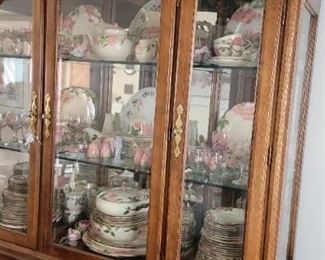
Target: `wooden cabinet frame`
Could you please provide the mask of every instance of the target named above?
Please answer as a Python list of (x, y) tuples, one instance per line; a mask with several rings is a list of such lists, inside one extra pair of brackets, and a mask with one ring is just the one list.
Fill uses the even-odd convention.
[[(244, 260), (275, 259), (277, 244), (283, 175), (285, 160), (287, 133), (291, 100), (295, 59), (295, 48), (297, 39), (302, 0), (266, 0), (260, 60), (257, 77), (256, 107), (250, 170), (250, 174), (246, 215), (246, 228), (244, 246)], [(160, 46), (157, 82), (157, 92), (153, 152), (153, 163), (151, 172), (149, 225), (147, 259), (153, 260), (163, 259), (174, 260), (180, 258), (181, 241), (180, 232), (181, 228), (185, 157), (189, 103), (189, 89), (193, 64), (192, 53), (195, 28), (195, 18), (198, 0), (163, 0), (161, 7), (161, 19)], [(28, 224), (29, 230), (26, 235), (0, 228), (0, 246), (1, 254), (23, 259), (49, 259), (53, 258), (68, 259), (77, 257), (81, 259), (108, 259), (99, 255), (85, 252), (56, 244), (52, 240), (52, 199), (54, 152), (54, 130), (52, 125), (50, 138), (41, 132), (42, 126), (41, 117), (45, 109), (44, 98), (49, 93), (51, 100), (52, 122), (55, 122), (56, 108), (54, 103), (57, 78), (57, 56), (58, 48), (56, 40), (60, 0), (33, 0), (33, 90), (37, 92), (39, 109), (38, 138), (41, 142), (34, 142), (31, 148), (28, 208), (29, 215)], [(312, 24), (310, 29), (307, 64), (305, 75), (303, 99), (301, 110), (298, 148), (293, 195), (292, 199), (290, 237), (287, 257), (292, 258), (294, 250), (294, 242), (304, 141), (316, 31), (319, 0), (309, 0), (307, 4), (312, 14)], [(176, 141), (175, 133), (181, 138)]]
[(42, 98), (43, 90), (42, 92), (43, 72), (43, 55), (44, 15), (45, 2), (41, 0), (32, 0), (32, 54), (32, 91), (35, 91), (37, 98), (38, 115), (37, 134), (37, 140), (31, 144), (29, 154), (29, 160), (30, 164), (29, 169), (28, 192), (27, 211), (28, 211), (27, 220), (28, 229), (26, 233), (17, 232), (9, 229), (0, 228), (0, 238), (4, 241), (28, 248), (36, 249), (38, 242), (39, 220), (39, 197), (41, 158), (41, 144), (39, 140), (41, 140), (41, 132), (42, 126), (41, 122), (42, 106)]
[[(171, 79), (173, 64), (176, 6), (176, 0), (164, 0), (161, 4), (161, 24), (159, 48), (159, 58), (157, 82), (157, 91), (153, 151), (153, 163), (151, 173), (151, 188), (149, 214), (149, 227), (150, 231), (148, 235), (147, 259), (161, 259), (161, 247), (163, 239), (163, 226), (165, 207), (165, 198), (167, 154), (169, 145), (169, 124), (170, 102), (173, 89)], [(51, 193), (52, 189), (54, 157), (55, 156), (53, 135), (54, 131), (52, 126), (50, 139), (43, 135), (43, 151), (42, 155), (43, 161), (41, 191), (41, 209), (42, 207), (40, 242), (41, 251), (54, 256), (62, 258), (70, 258), (78, 256), (79, 259), (107, 259), (96, 254), (96, 255), (56, 244), (52, 241), (52, 215), (51, 211), (52, 197)], [(60, 0), (47, 0), (47, 8), (45, 56), (45, 82), (44, 95), (50, 94), (52, 100), (55, 100), (56, 92), (55, 93), (57, 78), (57, 57), (58, 48), (56, 40), (57, 30), (57, 25), (59, 21), (59, 6)], [(55, 115), (57, 114), (55, 104), (51, 102), (52, 122), (56, 121)]]
[(303, 89), (300, 110), (298, 136), (298, 140), (296, 154), (295, 170), (293, 180), (293, 187), (291, 203), (289, 238), (287, 249), (287, 259), (293, 259), (297, 217), (297, 212), (299, 203), (299, 199), (301, 176), (303, 157), (305, 134), (307, 120), (311, 79), (314, 54), (318, 16), (320, 4), (320, 1), (298, 1), (288, 1), (286, 17), (284, 45), (282, 55), (281, 70), (276, 112), (275, 132), (273, 143), (273, 151), (269, 192), (267, 203), (268, 207), (266, 228), (264, 253), (265, 259), (275, 259), (277, 250), (280, 212), (282, 197), (282, 192), (284, 173), (284, 168), (286, 160), (288, 132), (288, 127), (291, 115), (290, 110), (294, 87), (293, 78), (296, 67), (296, 54), (297, 38), (299, 33), (300, 15), (304, 4), (310, 13), (311, 17), (310, 27), (308, 37), (308, 45), (303, 83)]
[[(272, 140), (274, 128), (276, 98), (279, 84), (279, 65), (281, 61), (281, 53), (286, 2), (282, 0), (267, 1), (265, 9), (260, 61), (257, 82), (257, 90), (255, 120), (253, 135), (253, 139), (248, 196), (248, 202), (246, 214), (246, 227), (244, 249), (244, 259), (263, 259), (264, 239), (266, 227), (268, 188), (270, 175), (270, 165), (272, 153)], [(188, 96), (192, 66), (192, 54), (194, 35), (195, 16), (197, 5), (197, 0), (180, 0), (179, 17), (176, 62), (174, 75), (176, 92), (174, 99), (173, 130), (178, 116), (176, 110), (179, 105), (184, 106), (183, 125), (186, 126), (188, 109)], [(184, 164), (185, 156), (178, 158), (174, 157), (175, 143), (175, 138), (172, 138), (170, 155), (168, 195), (167, 229), (165, 253), (168, 260), (180, 259), (180, 229), (182, 217), (182, 199), (184, 179)], [(185, 151), (186, 130), (185, 128), (181, 144), (181, 150), (183, 156)]]

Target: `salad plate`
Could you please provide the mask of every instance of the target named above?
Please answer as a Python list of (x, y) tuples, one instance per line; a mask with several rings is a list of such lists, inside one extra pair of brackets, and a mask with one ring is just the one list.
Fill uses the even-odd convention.
[(62, 90), (60, 98), (61, 102), (60, 106), (60, 118), (62, 122), (71, 120), (75, 120), (80, 119), (81, 122), (85, 122), (90, 123), (94, 121), (97, 113), (97, 103), (98, 103), (96, 94), (91, 90), (86, 88), (71, 86), (73, 87), (66, 88)]
[(147, 87), (140, 90), (135, 95), (131, 97), (127, 104), (122, 108), (121, 113), (121, 129), (124, 135), (140, 136), (152, 136), (155, 108), (156, 88), (151, 87)]
[(236, 105), (225, 113), (223, 117), (219, 120), (218, 125), (218, 132), (226, 133), (229, 137), (229, 145), (234, 147), (239, 144), (251, 143), (251, 141), (253, 126), (253, 122), (255, 110), (255, 103), (241, 103)]
[(130, 24), (129, 29), (129, 35), (137, 41), (140, 39), (151, 39), (159, 37), (160, 27), (160, 0), (151, 0), (142, 7), (138, 12)]

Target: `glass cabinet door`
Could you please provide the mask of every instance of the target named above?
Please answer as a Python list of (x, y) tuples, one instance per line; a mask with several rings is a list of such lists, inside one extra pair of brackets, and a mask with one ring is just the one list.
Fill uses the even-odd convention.
[[(253, 129), (258, 120), (255, 116), (257, 109), (257, 79), (259, 69), (265, 4), (263, 0), (243, 1), (187, 1), (181, 1), (180, 22), (179, 58), (177, 62), (178, 69), (175, 73), (180, 80), (176, 84), (177, 91), (175, 97), (173, 136), (171, 147), (169, 201), (167, 228), (166, 259), (194, 259), (199, 260), (232, 259), (243, 259), (243, 254), (247, 204), (249, 191), (248, 187), (252, 170), (250, 166), (253, 144), (252, 139)], [(193, 26), (193, 40), (183, 32), (192, 29)], [(196, 9), (194, 19), (188, 14), (191, 9)], [(272, 60), (272, 49), (267, 60)], [(273, 86), (269, 80), (269, 90)], [(266, 104), (262, 104), (268, 109)]]
[(38, 106), (39, 76), (41, 72), (39, 64), (40, 49), (33, 51), (32, 45), (40, 41), (40, 24), (32, 21), (39, 18), (40, 13), (34, 13), (35, 8), (40, 6), (38, 1), (26, 0), (19, 0), (13, 1), (5, 0), (0, 2), (0, 194), (0, 233), (1, 239), (29, 247), (36, 247), (38, 206), (39, 152), (38, 129)]
[[(163, 155), (162, 147), (156, 147), (156, 139), (165, 140), (160, 136), (153, 136), (157, 121), (162, 128), (168, 124), (162, 121), (163, 113), (155, 116), (155, 112), (159, 109), (165, 110), (169, 96), (159, 95), (169, 88), (169, 84), (161, 84), (168, 79), (168, 75), (159, 75), (158, 59), (160, 35), (164, 34), (166, 40), (173, 35), (168, 27), (160, 29), (160, 20), (167, 20), (173, 14), (172, 10), (164, 10), (159, 0), (124, 0), (120, 1), (106, 0), (70, 0), (50, 1), (47, 8), (50, 16), (47, 29), (48, 62), (44, 112), (45, 158), (51, 158), (43, 170), (46, 177), (45, 205), (51, 199), (51, 209), (46, 213), (51, 221), (46, 224), (49, 231), (44, 240), (56, 244), (57, 254), (68, 256), (74, 254), (113, 257), (132, 257), (145, 258), (147, 250), (147, 238), (149, 226), (149, 203), (151, 196), (150, 181), (155, 178), (160, 178), (160, 169), (156, 172), (151, 171), (153, 163), (160, 163), (152, 160), (154, 150)], [(55, 43), (51, 37), (53, 31), (57, 35)], [(161, 1), (170, 5), (174, 1)], [(59, 16), (52, 11), (59, 9)], [(157, 99), (161, 106), (156, 108)], [(51, 56), (55, 48), (57, 54)], [(163, 68), (168, 68), (169, 64), (164, 64)], [(166, 61), (167, 53), (162, 60)], [(51, 16), (55, 16), (52, 22)]]

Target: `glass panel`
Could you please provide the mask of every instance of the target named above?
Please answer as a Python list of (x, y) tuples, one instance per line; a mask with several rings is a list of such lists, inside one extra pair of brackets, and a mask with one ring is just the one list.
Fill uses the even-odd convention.
[(34, 140), (30, 130), (28, 114), (30, 109), (31, 91), (31, 60), (32, 0), (17, 0), (15, 1), (5, 0), (0, 3), (0, 191), (1, 195), (0, 204), (0, 227), (22, 232), (27, 232), (27, 209), (29, 162), (29, 144)]
[(84, 251), (98, 253), (105, 256), (122, 257), (144, 257), (146, 253), (149, 193), (148, 189), (151, 165), (151, 153), (156, 91), (156, 59), (158, 44), (160, 21), (160, 1), (130, 0), (113, 1), (109, 0), (81, 0), (60, 1), (61, 19), (58, 38), (59, 47), (57, 70), (55, 141), (56, 161), (54, 166), (53, 197), (53, 240), (58, 243)]
[(247, 188), (251, 150), (252, 132), (254, 119), (257, 69), (259, 59), (261, 31), (265, 4), (261, 1), (198, 1), (198, 10), (196, 18), (196, 27), (193, 70), (190, 91), (189, 117), (186, 166), (182, 232), (182, 259), (242, 259), (242, 254)]
[(305, 72), (305, 65), (307, 57), (307, 52), (309, 37), (311, 15), (307, 9), (303, 8), (302, 12), (297, 49), (296, 71), (294, 76), (293, 95), (291, 111), (290, 116), (291, 114), (288, 136), (288, 148), (286, 160), (283, 191), (282, 198), (283, 203), (281, 207), (279, 237), (277, 257), (279, 259), (283, 259), (287, 258), (287, 249), (289, 233), (292, 190), (295, 172), (296, 158), (296, 154), (298, 146), (298, 138), (300, 122), (301, 103), (303, 99)]

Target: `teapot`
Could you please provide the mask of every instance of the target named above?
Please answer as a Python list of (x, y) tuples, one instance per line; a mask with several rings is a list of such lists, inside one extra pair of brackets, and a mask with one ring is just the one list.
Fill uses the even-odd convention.
[(101, 35), (96, 38), (91, 37), (91, 43), (92, 49), (96, 55), (100, 58), (110, 60), (125, 61), (132, 52), (134, 47), (134, 45), (132, 41), (128, 39), (128, 32), (121, 28), (115, 27), (113, 28), (105, 29)]

